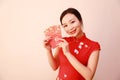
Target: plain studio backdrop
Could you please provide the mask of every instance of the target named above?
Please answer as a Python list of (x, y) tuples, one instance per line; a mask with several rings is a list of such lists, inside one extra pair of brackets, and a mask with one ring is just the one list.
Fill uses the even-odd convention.
[(98, 67), (95, 75), (94, 80), (120, 80), (120, 30), (120, 0), (0, 0), (0, 80), (55, 80), (55, 79), (57, 75), (58, 71), (52, 71), (52, 70), (48, 62), (46, 52), (43, 46), (42, 42), (44, 38), (44, 34), (43, 31), (47, 28), (52, 25), (60, 24), (59, 19), (59, 17), (63, 10), (64, 10), (69, 7), (73, 7), (79, 10), (83, 18), (84, 26), (84, 31), (89, 38), (91, 39), (99, 42), (101, 46), (101, 50), (100, 55)]

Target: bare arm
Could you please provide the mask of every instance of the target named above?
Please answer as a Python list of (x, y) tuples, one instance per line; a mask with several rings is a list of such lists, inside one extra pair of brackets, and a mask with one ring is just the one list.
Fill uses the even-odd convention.
[(52, 50), (48, 51), (47, 50), (48, 61), (53, 70), (58, 70), (56, 69), (60, 66), (59, 65), (58, 53), (58, 49), (56, 47), (55, 52), (53, 56)]
[(48, 61), (53, 70), (56, 70), (59, 66), (59, 61), (58, 56), (59, 48), (55, 48), (55, 49), (54, 53), (55, 51), (54, 56), (51, 48), (51, 47), (49, 43), (50, 40), (48, 39), (49, 40), (44, 40), (44, 42), (43, 43), (46, 50), (47, 55), (48, 57)]
[(66, 56), (69, 61), (76, 70), (87, 80), (92, 80), (93, 77), (95, 73), (97, 67), (99, 56), (99, 50), (95, 51), (93, 51), (89, 59), (88, 64), (89, 65), (85, 66), (82, 64), (72, 55), (70, 53), (66, 54)]

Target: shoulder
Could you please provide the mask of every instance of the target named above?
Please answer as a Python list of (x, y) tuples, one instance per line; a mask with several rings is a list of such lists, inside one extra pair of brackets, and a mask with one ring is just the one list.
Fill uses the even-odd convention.
[(98, 41), (92, 40), (86, 37), (85, 41), (91, 48), (100, 50), (101, 49), (100, 44)]

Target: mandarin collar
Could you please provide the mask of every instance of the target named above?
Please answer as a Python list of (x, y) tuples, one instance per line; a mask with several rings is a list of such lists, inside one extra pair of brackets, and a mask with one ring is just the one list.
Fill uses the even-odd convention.
[(85, 37), (86, 39), (86, 34), (84, 32), (83, 35), (79, 37), (78, 38), (74, 37), (76, 41), (80, 41), (84, 39)]
[(76, 41), (81, 41), (86, 38), (86, 34), (84, 32), (83, 35), (77, 38), (75, 37), (64, 37), (63, 39), (67, 40), (69, 42), (73, 41), (78, 42)]

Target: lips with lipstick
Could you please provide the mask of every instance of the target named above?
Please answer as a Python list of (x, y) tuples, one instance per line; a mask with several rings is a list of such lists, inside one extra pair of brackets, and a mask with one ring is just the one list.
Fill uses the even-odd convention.
[(55, 48), (60, 41), (56, 40), (59, 38), (62, 38), (60, 26), (58, 25), (55, 25), (51, 26), (44, 31), (44, 33), (47, 38), (51, 38), (50, 43), (51, 47), (54, 48)]
[(70, 34), (72, 34), (76, 33), (76, 29), (69, 31)]

